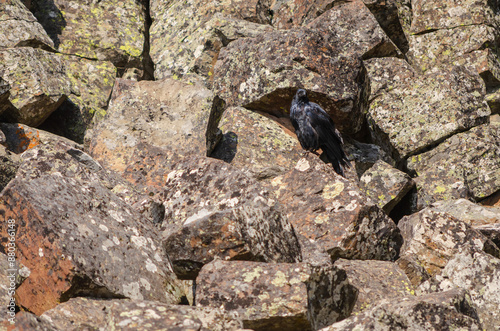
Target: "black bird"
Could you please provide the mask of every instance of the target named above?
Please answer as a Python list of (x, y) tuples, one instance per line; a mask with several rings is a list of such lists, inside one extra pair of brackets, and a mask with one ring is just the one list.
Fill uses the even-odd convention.
[(328, 161), (332, 163), (334, 170), (340, 175), (344, 176), (343, 167), (349, 167), (348, 159), (342, 147), (343, 142), (339, 132), (335, 128), (334, 123), (328, 114), (316, 103), (310, 102), (304, 89), (299, 89), (293, 99), (291, 104), (290, 113), (290, 118), (299, 141), (303, 149), (317, 154), (316, 151), (321, 148), (325, 155)]

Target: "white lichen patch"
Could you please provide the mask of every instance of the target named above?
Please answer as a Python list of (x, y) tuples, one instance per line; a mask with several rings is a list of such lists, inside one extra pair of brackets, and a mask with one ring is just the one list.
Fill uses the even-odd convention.
[(342, 182), (334, 182), (336, 183), (327, 184), (323, 189), (322, 197), (328, 200), (336, 198), (344, 189), (344, 183)]
[(308, 170), (309, 168), (310, 170), (310, 164), (307, 159), (303, 158), (297, 162), (297, 163), (295, 167), (296, 170), (303, 172)]
[(122, 223), (124, 222), (124, 219), (121, 215), (121, 214), (114, 210), (109, 210), (109, 213), (111, 217), (117, 221), (117, 222)]
[(115, 245), (114, 242), (108, 239), (106, 239), (103, 243), (102, 248), (104, 251), (108, 251), (108, 248), (113, 246)]
[(157, 266), (151, 261), (152, 260), (148, 258), (145, 263), (146, 263), (146, 269), (151, 272), (156, 273), (158, 270)]
[(131, 238), (131, 242), (136, 246), (139, 248), (144, 247), (147, 245), (147, 240), (146, 238), (142, 236), (138, 236), (132, 235)]
[(100, 224), (99, 227), (102, 231), (107, 232), (109, 231), (108, 227), (103, 224)]
[(151, 289), (151, 285), (150, 284), (146, 279), (142, 278), (140, 278), (140, 281), (142, 285), (145, 289), (149, 291)]
[(39, 248), (39, 254), (38, 252), (39, 257), (43, 257), (44, 256), (43, 249), (41, 248)]
[(255, 278), (256, 279), (259, 278), (261, 273), (264, 270), (260, 267), (256, 267), (253, 271), (247, 272), (243, 274), (244, 280), (246, 282), (253, 282)]
[(288, 282), (286, 278), (286, 275), (281, 271), (277, 271), (276, 275), (275, 276), (271, 282), (274, 286), (278, 287), (282, 287), (289, 283)]
[[(140, 286), (139, 282), (131, 282), (133, 283), (123, 285), (123, 294), (128, 297), (132, 299), (138, 299), (142, 300), (144, 299), (140, 291)], [(130, 311), (129, 314), (132, 314), (132, 311)], [(132, 316), (130, 315), (129, 315), (127, 316)]]
[(206, 209), (202, 209), (200, 210), (191, 216), (187, 218), (185, 222), (184, 221), (184, 225), (187, 225), (191, 223), (195, 222), (205, 217), (205, 216), (213, 214), (214, 212)]

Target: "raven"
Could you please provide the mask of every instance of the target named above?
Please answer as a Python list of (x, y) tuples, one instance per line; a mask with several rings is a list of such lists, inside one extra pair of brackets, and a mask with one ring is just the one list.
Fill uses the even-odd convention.
[(344, 176), (343, 168), (349, 166), (347, 157), (342, 147), (343, 142), (339, 132), (335, 128), (334, 123), (328, 114), (316, 103), (310, 102), (304, 89), (299, 89), (293, 99), (291, 104), (290, 113), (290, 118), (298, 139), (303, 149), (317, 154), (316, 151), (321, 148), (325, 155), (328, 161), (332, 163), (334, 170), (340, 175)]

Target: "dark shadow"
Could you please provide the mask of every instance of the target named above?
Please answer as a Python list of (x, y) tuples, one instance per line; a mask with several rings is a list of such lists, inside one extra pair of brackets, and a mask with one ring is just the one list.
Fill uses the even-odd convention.
[(79, 106), (74, 104), (71, 100), (67, 99), (38, 127), (41, 129), (67, 138), (81, 144), (83, 143), (85, 132), (88, 125), (92, 119), (92, 115), (88, 113), (88, 118), (85, 119)]
[(399, 221), (405, 216), (410, 215), (417, 212), (417, 191), (416, 187), (413, 187), (401, 200), (393, 209), (389, 214), (389, 216), (397, 225)]
[(32, 1), (30, 8), (31, 11), (37, 19), (54, 43), (54, 47), (57, 49), (60, 44), (59, 34), (60, 36), (67, 24), (65, 19), (59, 7), (55, 4), (53, 0), (40, 0), (36, 1)]
[(226, 133), (225, 133), (210, 156), (210, 157), (222, 160), (228, 163), (231, 163), (235, 156), (237, 152), (238, 138), (237, 134), (231, 131)]

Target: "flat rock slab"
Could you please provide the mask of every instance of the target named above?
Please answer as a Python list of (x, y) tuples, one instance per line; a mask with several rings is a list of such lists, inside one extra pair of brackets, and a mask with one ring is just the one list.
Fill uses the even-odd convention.
[(74, 298), (42, 314), (40, 318), (50, 322), (60, 330), (78, 330), (91, 327), (96, 329), (145, 330), (201, 330), (228, 331), (240, 329), (242, 325), (236, 314), (232, 314), (219, 309), (173, 305), (152, 301), (119, 299), (107, 300), (80, 298)]
[(368, 112), (368, 120), (374, 141), (385, 149), (394, 159), (399, 160), (406, 158), (442, 141), (455, 133), (466, 130), (483, 123), (487, 122), (490, 111), (484, 99), (485, 95), (484, 83), (478, 74), (460, 66), (446, 68), (435, 68), (408, 81), (404, 80), (396, 80), (392, 88), (373, 100), (370, 105)]
[(415, 171), (418, 176), (415, 180), (418, 190), (418, 206), (422, 208), (436, 201), (463, 198), (482, 199), (500, 190), (500, 123), (494, 122), (476, 127), (468, 131), (452, 136), (430, 151), (408, 158), (408, 168)]
[(127, 66), (142, 67), (141, 63), (145, 38), (145, 22), (146, 14), (144, 5), (140, 2), (132, 0), (122, 1), (118, 0), (104, 1), (88, 1), (84, 2), (73, 0), (42, 0), (34, 2), (32, 11), (54, 42), (55, 47), (60, 53), (71, 54), (86, 58), (110, 61), (117, 67), (123, 67)]
[(227, 310), (238, 312), (243, 322), (244, 327), (256, 330), (316, 330), (348, 316), (354, 303), (356, 293), (348, 285), (345, 273), (335, 267), (321, 268), (313, 268), (307, 264), (271, 264), (242, 261), (222, 261), (218, 260), (204, 266), (197, 279), (196, 299), (198, 306), (223, 307)]
[[(485, 330), (494, 330), (499, 327), (500, 313), (498, 309), (500, 305), (500, 289), (498, 285), (500, 284), (500, 259), (494, 257), (483, 252), (462, 252), (450, 260), (442, 272), (443, 279), (442, 283), (450, 283), (464, 289), (469, 292), (473, 303), (476, 307), (477, 313)], [(436, 295), (442, 294), (440, 288), (448, 285), (436, 283), (436, 279), (432, 279), (421, 285), (419, 289), (425, 293), (439, 292)]]
[(415, 184), (409, 175), (391, 166), (383, 161), (377, 161), (371, 168), (366, 171), (360, 179), (360, 189), (377, 204), (381, 208), (388, 214), (392, 211), (392, 210), (411, 189)]
[(268, 33), (274, 29), (269, 25), (270, 15), (265, 2), (256, 0), (244, 1), (219, 0), (208, 2), (200, 0), (188, 0), (190, 1), (176, 2), (168, 5), (159, 1), (152, 1), (151, 8), (151, 13), (153, 20), (150, 31), (151, 39), (151, 56), (155, 66), (155, 79), (162, 79), (174, 74), (181, 75), (191, 72), (196, 73), (209, 80), (213, 74), (213, 68), (221, 49), (231, 41), (245, 37), (254, 37), (263, 33)]
[[(49, 146), (42, 145), (25, 152), (17, 176), (2, 192), (2, 203), (0, 208), (2, 232), (6, 230), (8, 220), (14, 220), (16, 229), (17, 260), (31, 270), (31, 274), (16, 291), (16, 302), (38, 315), (73, 296), (126, 297), (138, 299), (151, 299), (174, 304), (179, 301), (178, 284), (167, 256), (163, 251), (158, 237), (148, 220), (110, 191), (112, 180), (93, 159), (84, 153), (62, 143)], [(6, 237), (1, 243), (6, 246)]]
[(461, 251), (485, 251), (499, 257), (500, 251), (493, 242), (479, 232), (470, 227), (468, 224), (446, 213), (440, 213), (428, 208), (409, 216), (406, 216), (399, 221), (398, 226), (404, 239), (404, 243), (401, 249), (401, 256), (408, 256), (416, 260), (419, 265), (423, 266), (431, 276), (435, 275), (440, 272), (453, 257)]
[(38, 21), (26, 7), (21, 0), (9, 0), (0, 2), (0, 22), (2, 22), (2, 29), (0, 32), (0, 47), (5, 48), (25, 46), (41, 47), (46, 49), (50, 49), (54, 47), (54, 44)]
[(109, 169), (122, 172), (129, 163), (132, 154), (140, 143), (144, 142), (154, 146), (164, 147), (171, 151), (184, 155), (190, 153), (205, 155), (211, 152), (221, 135), (217, 127), (224, 109), (224, 102), (205, 87), (202, 81), (197, 76), (193, 75), (182, 79), (167, 78), (161, 81), (145, 81), (137, 82), (129, 80), (118, 79), (115, 85), (106, 118), (97, 125), (92, 134), (88, 135), (90, 153)]
[(220, 127), (224, 136), (219, 144), (210, 156), (224, 161), (241, 170), (251, 177), (262, 180), (274, 177), (293, 168), (301, 156), (303, 151), (294, 133), (278, 123), (274, 118), (240, 107), (231, 107), (226, 110), (220, 123)]
[(357, 315), (323, 329), (320, 331), (349, 330), (404, 330), (408, 329), (415, 330), (452, 330), (456, 329), (471, 330), (482, 330), (482, 326), (478, 318), (474, 307), (470, 301), (470, 297), (466, 291), (462, 290), (452, 290), (446, 292), (436, 293), (418, 297), (408, 297), (397, 300), (383, 300), (375, 306)]
[(335, 267), (346, 272), (349, 284), (354, 288), (357, 293), (356, 301), (352, 313), (357, 314), (375, 305), (381, 300), (406, 297), (411, 297), (415, 293), (413, 287), (405, 273), (394, 262), (369, 260), (364, 261), (339, 259), (334, 264)]
[(369, 200), (359, 189), (356, 184), (335, 173), (332, 167), (322, 162), (312, 155), (308, 155), (299, 161), (295, 168), (287, 173), (272, 180), (271, 184), (279, 201), (283, 204), (287, 217), (297, 233), (314, 242), (334, 260), (340, 257), (352, 259), (369, 259), (392, 260), (397, 257), (401, 240), (399, 231), (393, 221), (388, 218), (386, 214)]

